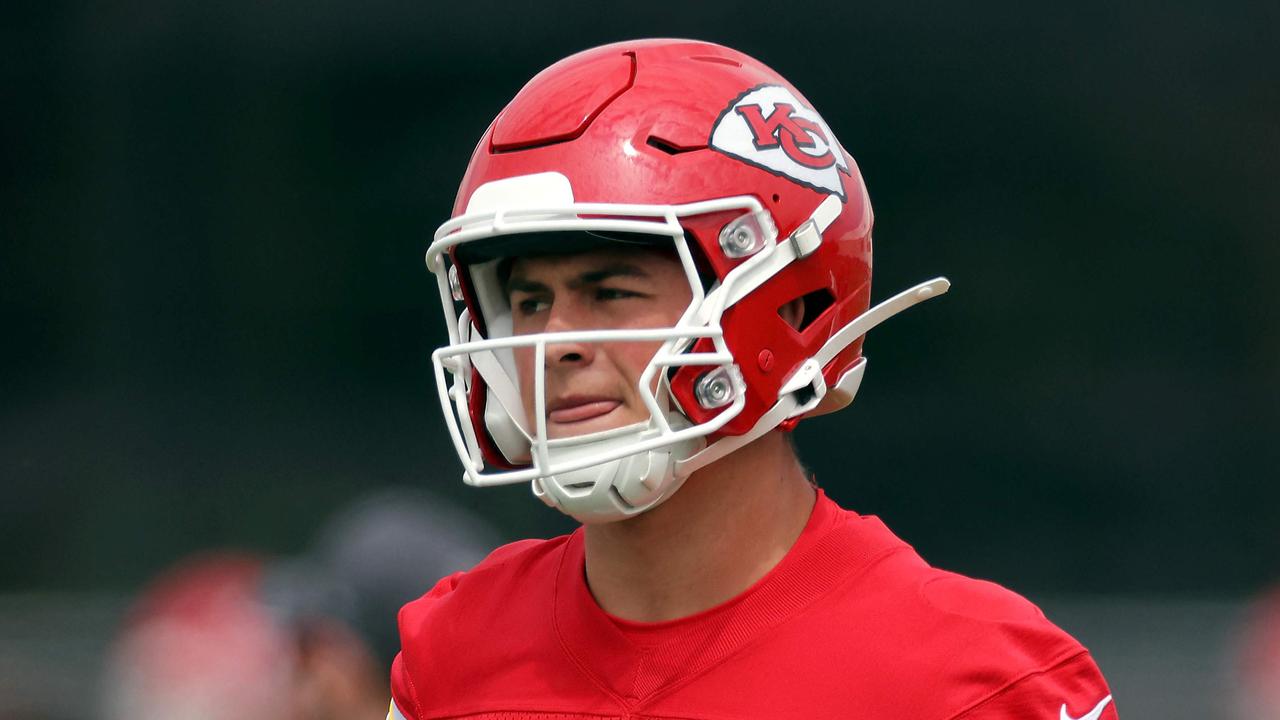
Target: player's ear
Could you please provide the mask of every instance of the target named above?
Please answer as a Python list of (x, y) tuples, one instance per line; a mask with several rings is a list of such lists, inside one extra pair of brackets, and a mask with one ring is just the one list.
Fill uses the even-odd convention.
[(805, 307), (803, 298), (796, 298), (779, 308), (778, 312), (780, 317), (789, 325), (793, 328), (798, 330), (803, 319)]

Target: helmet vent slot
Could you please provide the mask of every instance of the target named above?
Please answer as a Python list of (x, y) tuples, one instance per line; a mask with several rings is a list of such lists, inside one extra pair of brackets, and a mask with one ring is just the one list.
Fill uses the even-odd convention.
[(651, 136), (647, 139), (646, 144), (670, 155), (675, 155), (700, 150), (706, 149), (706, 145), (690, 146), (682, 146), (670, 141), (655, 136)]
[(692, 60), (701, 62), (721, 64), (737, 67), (742, 67), (741, 63), (733, 59), (716, 56), (704, 55), (695, 55), (688, 58)]

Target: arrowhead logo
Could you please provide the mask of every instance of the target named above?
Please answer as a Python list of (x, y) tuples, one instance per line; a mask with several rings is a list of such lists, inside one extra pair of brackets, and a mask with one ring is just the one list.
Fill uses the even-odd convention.
[(722, 112), (713, 127), (709, 144), (715, 150), (810, 188), (845, 198), (842, 174), (849, 174), (847, 159), (831, 131), (817, 113), (805, 105), (788, 89), (777, 85), (765, 85), (751, 89), (731, 102)]
[(1105, 708), (1112, 701), (1112, 696), (1109, 695), (1104, 698), (1089, 712), (1079, 718), (1073, 718), (1069, 713), (1065, 702), (1060, 709), (1060, 716), (1059, 720), (1098, 720)]

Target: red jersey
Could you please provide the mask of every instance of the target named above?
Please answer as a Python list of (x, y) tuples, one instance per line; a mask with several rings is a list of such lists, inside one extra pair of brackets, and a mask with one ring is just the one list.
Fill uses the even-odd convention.
[(500, 548), (472, 571), (449, 576), (399, 614), (402, 648), (392, 668), (392, 719), (473, 718), (477, 720), (563, 720), (617, 718), (671, 718), (709, 720), (848, 718), (930, 720), (1044, 719), (1049, 720), (1116, 720), (1116, 711), (1104, 679), (1085, 648), (1047, 620), (1035, 605), (1002, 587), (932, 568), (876, 518), (844, 511), (821, 493), (801, 537), (777, 567), (738, 597), (695, 616), (645, 625), (613, 618), (598, 608), (585, 582), (583, 531), (546, 541), (524, 541)]

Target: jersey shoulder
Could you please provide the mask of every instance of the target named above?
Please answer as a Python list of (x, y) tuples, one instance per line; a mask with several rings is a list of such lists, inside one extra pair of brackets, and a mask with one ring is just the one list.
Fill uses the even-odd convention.
[(931, 567), (912, 553), (898, 556), (881, 565), (882, 577), (871, 580), (889, 618), (896, 615), (906, 634), (919, 641), (914, 646), (915, 661), (944, 664), (952, 668), (967, 667), (970, 671), (1015, 680), (1018, 675), (1050, 667), (1086, 650), (1077, 640), (1051, 622), (1039, 607), (1021, 595), (999, 584)]
[[(900, 552), (888, 557), (847, 590), (846, 601), (857, 607), (856, 616), (875, 619), (876, 648), (872, 649), (876, 671), (896, 680), (884, 685), (883, 709), (900, 711), (911, 707), (913, 716), (949, 718), (972, 708), (994, 709), (993, 698), (1041, 693), (1047, 702), (1061, 701), (1063, 693), (1054, 688), (1071, 688), (1072, 710), (1107, 687), (1084, 645), (1050, 621), (1036, 604), (999, 584), (933, 568), (913, 552)], [(868, 629), (849, 627), (864, 637)]]
[(916, 590), (925, 608), (961, 623), (1038, 626), (1045, 630), (1054, 629), (1039, 607), (1021, 595), (996, 583), (930, 567), (928, 572), (916, 577)]
[[(434, 587), (421, 597), (405, 605), (399, 613), (402, 646), (446, 628), (468, 629), (474, 623), (489, 623), (498, 618), (528, 610), (528, 600), (537, 598), (539, 586), (550, 588), (554, 580), (559, 554), (568, 536), (546, 540), (521, 540), (497, 548), (471, 570), (455, 573), (439, 580)], [(511, 592), (518, 590), (521, 603), (512, 602)]]
[(437, 708), (453, 706), (480, 682), (497, 682), (515, 666), (546, 667), (546, 653), (558, 647), (553, 630), (546, 619), (551, 614), (556, 574), (568, 535), (548, 540), (525, 540), (500, 547), (469, 571), (456, 573), (440, 580), (428, 593), (404, 606), (399, 613), (401, 648), (392, 670), (393, 705), (409, 720), (434, 716)]
[(1050, 621), (1038, 606), (1020, 595), (997, 584), (935, 569), (918, 586), (922, 601), (955, 629), (950, 652), (967, 652), (964, 663), (955, 664), (950, 680), (959, 691), (957, 706), (963, 708), (955, 717), (976, 720), (980, 718), (1067, 717), (1091, 716), (1111, 720), (1117, 717), (1109, 687), (1087, 649), (1076, 639)]

